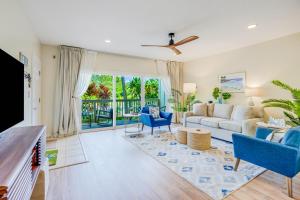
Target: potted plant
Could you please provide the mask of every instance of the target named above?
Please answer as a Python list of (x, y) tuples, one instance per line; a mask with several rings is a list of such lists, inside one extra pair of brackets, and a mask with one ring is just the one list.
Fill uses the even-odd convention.
[(223, 93), (221, 89), (217, 87), (216, 86), (213, 90), (212, 96), (213, 96), (215, 100), (219, 103), (223, 103), (223, 101), (225, 101), (231, 98), (232, 95), (230, 93), (226, 92)]
[(292, 100), (282, 99), (271, 99), (265, 100), (263, 101), (264, 107), (274, 107), (281, 108), (285, 111), (283, 111), (284, 114), (287, 118), (288, 119), (286, 123), (291, 126), (293, 127), (298, 126), (300, 126), (300, 89), (296, 88), (293, 88), (287, 84), (282, 82), (278, 80), (273, 80), (272, 83), (277, 86), (281, 88), (290, 92), (293, 99)]

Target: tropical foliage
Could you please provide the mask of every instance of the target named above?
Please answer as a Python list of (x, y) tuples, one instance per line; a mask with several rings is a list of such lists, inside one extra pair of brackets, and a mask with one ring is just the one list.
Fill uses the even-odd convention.
[(273, 80), (272, 83), (280, 88), (281, 88), (290, 92), (292, 96), (293, 100), (281, 99), (271, 99), (265, 100), (263, 101), (264, 107), (273, 107), (282, 108), (285, 116), (288, 118), (287, 124), (291, 125), (292, 126), (300, 126), (300, 89), (291, 87), (291, 86), (278, 80)]
[[(85, 93), (82, 97), (83, 100), (110, 99), (112, 99), (113, 77), (109, 75), (93, 75), (91, 81), (90, 85)], [(138, 77), (134, 77), (116, 76), (116, 99), (141, 99), (141, 79)], [(150, 78), (145, 81), (145, 98), (149, 99), (150, 98), (159, 98), (159, 80)]]
[[(184, 96), (180, 91), (173, 89), (171, 90), (172, 94), (168, 101), (172, 109), (177, 112), (185, 112), (189, 110), (190, 106), (196, 103), (201, 103), (201, 101), (196, 99), (196, 98), (195, 94), (191, 94), (187, 95), (186, 99), (184, 100)], [(182, 101), (183, 98), (184, 101)]]

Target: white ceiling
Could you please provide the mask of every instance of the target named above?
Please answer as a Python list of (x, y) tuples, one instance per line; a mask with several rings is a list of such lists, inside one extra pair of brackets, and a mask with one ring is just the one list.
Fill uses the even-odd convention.
[[(48, 0), (20, 0), (22, 5), (28, 16), (38, 37), (42, 43), (55, 45), (62, 44), (82, 47), (107, 52), (160, 59), (168, 59), (185, 61), (226, 51), (258, 43), (294, 33), (300, 32), (300, 0), (294, 0), (49, 0)], [(178, 48), (184, 53), (176, 57), (171, 50), (161, 48), (146, 48), (139, 45), (144, 44), (168, 44), (168, 32), (175, 32), (177, 41), (191, 35), (199, 35), (200, 39)], [(253, 30), (248, 30), (246, 25), (257, 23), (257, 28)], [(108, 44), (103, 41), (109, 38), (112, 42)]]

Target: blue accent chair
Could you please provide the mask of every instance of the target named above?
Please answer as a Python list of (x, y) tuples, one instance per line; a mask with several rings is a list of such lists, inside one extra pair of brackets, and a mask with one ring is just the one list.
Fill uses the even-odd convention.
[(288, 196), (292, 198), (292, 179), (300, 170), (300, 127), (292, 128), (288, 130), (280, 144), (279, 143), (271, 142), (264, 139), (273, 131), (271, 129), (258, 127), (256, 131), (256, 137), (251, 137), (244, 135), (234, 133), (232, 136), (234, 149), (234, 154), (237, 159), (234, 170), (236, 171), (238, 167), (240, 160), (241, 159), (254, 164), (283, 175), (287, 177), (288, 189)]
[(160, 118), (156, 119), (150, 114), (149, 113), (149, 108), (148, 106), (144, 106), (141, 111), (140, 120), (142, 124), (142, 131), (144, 127), (144, 125), (151, 127), (151, 134), (153, 134), (153, 128), (156, 127), (167, 126), (169, 127), (169, 131), (171, 132), (171, 128), (170, 128), (172, 116), (173, 113), (165, 112), (160, 111)]

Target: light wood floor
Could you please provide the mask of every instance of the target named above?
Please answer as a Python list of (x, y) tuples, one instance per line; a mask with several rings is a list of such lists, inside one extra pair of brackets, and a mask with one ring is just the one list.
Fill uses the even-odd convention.
[[(194, 199), (205, 200), (211, 198), (196, 188), (151, 157), (147, 155), (125, 140), (119, 134), (124, 130), (117, 130), (113, 131), (105, 131), (94, 133), (85, 133), (80, 135), (88, 158), (90, 162), (50, 171), (50, 181), (48, 195), (48, 200), (98, 200), (102, 199), (107, 200), (126, 200), (163, 199), (178, 200)], [(250, 200), (277, 199), (283, 200), (288, 199), (286, 189), (285, 179), (283, 176), (267, 171), (229, 196), (226, 200)], [(300, 185), (300, 177), (294, 178), (294, 195), (296, 199), (300, 199), (300, 195), (299, 191)]]

